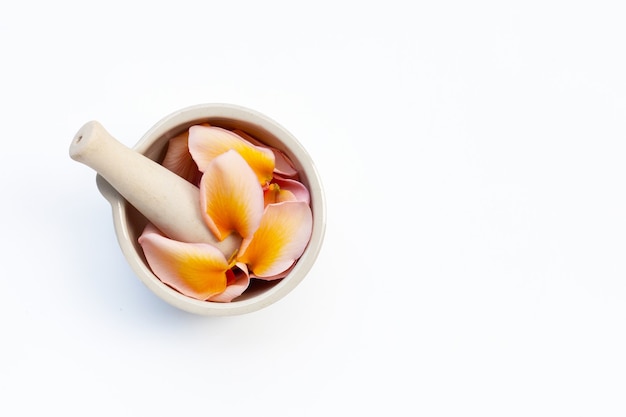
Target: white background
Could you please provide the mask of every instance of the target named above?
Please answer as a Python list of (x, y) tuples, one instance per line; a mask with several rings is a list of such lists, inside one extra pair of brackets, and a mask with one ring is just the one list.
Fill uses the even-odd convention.
[[(70, 2), (5, 2), (0, 8), (1, 219), (0, 328), (0, 415), (144, 416), (153, 415), (319, 416), (330, 415), (446, 416), (620, 416), (626, 415), (626, 140), (626, 14), (619, 2), (587, 1), (321, 1), (306, 3), (283, 1)], [(294, 134), (314, 158), (326, 190), (328, 217), (326, 239), (318, 261), (304, 281), (287, 297), (257, 313), (224, 318), (194, 316), (174, 309), (157, 298), (133, 275), (116, 243), (109, 206), (96, 189), (94, 171), (69, 159), (68, 148), (74, 133), (88, 120), (97, 119), (118, 139), (131, 147), (155, 122), (177, 109), (204, 102), (229, 102), (252, 108), (278, 121)]]

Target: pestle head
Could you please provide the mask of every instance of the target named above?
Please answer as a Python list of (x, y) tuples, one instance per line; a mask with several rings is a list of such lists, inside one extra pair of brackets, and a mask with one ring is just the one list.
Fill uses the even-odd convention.
[(83, 125), (74, 136), (69, 149), (69, 154), (71, 158), (77, 161), (82, 162), (85, 154), (91, 152), (97, 151), (97, 145), (95, 150), (93, 144), (98, 141), (98, 137), (104, 135), (109, 135), (99, 122), (95, 121), (90, 121)]

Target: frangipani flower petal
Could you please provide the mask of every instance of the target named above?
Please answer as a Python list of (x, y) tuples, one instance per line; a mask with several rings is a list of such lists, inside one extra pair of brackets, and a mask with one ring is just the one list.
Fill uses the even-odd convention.
[(296, 177), (298, 173), (291, 161), (283, 152), (275, 148), (266, 145), (259, 141), (255, 138), (243, 131), (237, 129), (232, 131), (254, 145), (266, 148), (272, 151), (274, 155), (275, 161), (275, 165), (274, 172), (279, 174), (285, 177), (292, 178)]
[(196, 125), (189, 128), (189, 150), (193, 158), (201, 171), (205, 171), (212, 160), (218, 156), (230, 150), (234, 150), (239, 153), (252, 169), (257, 177), (260, 184), (265, 185), (272, 179), (275, 164), (274, 155), (271, 151), (265, 148), (253, 145), (241, 137), (230, 131), (217, 127), (209, 127)]
[(226, 271), (230, 268), (228, 262), (220, 251), (212, 245), (201, 243), (186, 243), (172, 240), (164, 236), (150, 223), (144, 230), (139, 240), (149, 265), (154, 273), (161, 281), (187, 296), (201, 300), (206, 300), (223, 292), (227, 287)]
[(304, 202), (308, 205), (310, 202), (310, 195), (308, 189), (301, 183), (294, 180), (275, 177), (269, 187), (264, 191), (265, 205), (287, 201), (300, 201)]
[(167, 151), (162, 163), (163, 166), (195, 185), (199, 183), (201, 175), (197, 165), (189, 153), (188, 144), (188, 131), (185, 132), (169, 140)]
[(281, 151), (274, 148), (270, 148), (274, 154), (275, 160), (275, 167), (274, 172), (288, 178), (294, 178), (298, 176), (298, 172), (292, 164), (291, 160)]
[(264, 190), (264, 202), (265, 206), (272, 204), (288, 201), (297, 201), (296, 196), (291, 192), (282, 188), (274, 182), (272, 182), (267, 189)]
[(249, 266), (253, 276), (262, 277), (269, 277), (277, 275), (289, 268), (302, 254), (308, 243), (312, 232), (312, 213), (308, 204), (298, 201), (293, 201), (267, 205), (265, 209), (261, 223), (251, 239), (244, 240), (237, 261), (245, 263)]
[(237, 263), (235, 267), (228, 272), (232, 271), (233, 280), (222, 293), (209, 298), (208, 301), (219, 302), (231, 302), (235, 298), (241, 295), (248, 287), (250, 283), (250, 278), (246, 264)]
[(263, 189), (259, 184), (254, 173), (240, 154), (232, 149), (214, 158), (206, 167), (200, 183), (200, 200), (203, 216), (207, 225), (219, 241), (227, 237), (232, 231), (236, 231), (243, 239), (251, 237), (254, 232), (260, 224), (264, 206)]
[(269, 276), (260, 276), (254, 275), (253, 278), (254, 278), (266, 281), (271, 281), (284, 278), (285, 277), (290, 273), (295, 266), (295, 261), (289, 268), (275, 275)]

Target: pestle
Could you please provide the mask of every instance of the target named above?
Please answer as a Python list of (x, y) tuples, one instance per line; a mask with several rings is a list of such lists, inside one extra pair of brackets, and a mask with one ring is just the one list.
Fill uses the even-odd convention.
[(132, 205), (167, 236), (175, 240), (194, 243), (209, 243), (216, 247), (229, 259), (240, 246), (241, 239), (235, 232), (221, 242), (217, 240), (202, 219), (199, 189), (195, 186), (156, 162), (124, 145), (111, 136), (99, 122), (92, 121), (85, 124), (76, 134), (70, 146), (69, 152), (71, 158), (92, 168), (106, 180)]

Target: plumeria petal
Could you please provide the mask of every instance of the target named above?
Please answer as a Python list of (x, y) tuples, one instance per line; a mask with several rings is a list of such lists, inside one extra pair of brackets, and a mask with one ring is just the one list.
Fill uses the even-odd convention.
[(263, 277), (270, 277), (279, 274), (287, 269), (301, 256), (309, 241), (312, 230), (312, 213), (310, 208), (306, 203), (298, 201), (292, 201), (268, 205), (265, 209), (261, 223), (251, 239), (246, 239), (242, 244), (239, 255), (237, 257), (238, 261), (246, 263), (254, 276)]
[(274, 155), (271, 151), (265, 148), (253, 145), (233, 132), (217, 127), (209, 127), (197, 125), (189, 128), (189, 150), (193, 158), (201, 171), (205, 171), (213, 159), (230, 150), (234, 150), (241, 155), (252, 169), (257, 177), (260, 184), (265, 185), (272, 179), (275, 164)]
[(247, 266), (245, 264), (237, 263), (235, 267), (232, 268), (233, 279), (233, 283), (229, 284), (225, 290), (225, 291), (220, 294), (211, 297), (207, 300), (215, 302), (231, 302), (235, 298), (241, 295), (248, 287), (250, 283), (250, 277)]
[(295, 266), (295, 261), (289, 268), (275, 275), (269, 276), (259, 276), (252, 274), (250, 278), (254, 278), (266, 281), (271, 281), (284, 278), (286, 276), (290, 273)]
[(281, 151), (275, 148), (271, 148), (275, 158), (275, 168), (274, 172), (288, 178), (297, 178), (298, 172), (294, 166), (289, 158)]
[(161, 281), (187, 296), (201, 300), (205, 300), (220, 294), (226, 290), (227, 286), (226, 271), (230, 269), (228, 262), (220, 251), (212, 245), (201, 243), (185, 243), (172, 240), (164, 236), (152, 225), (148, 224), (139, 238), (139, 242), (142, 247), (147, 260), (153, 272)]
[(281, 202), (290, 201), (297, 201), (296, 196), (291, 192), (287, 190), (283, 189), (276, 183), (272, 182), (264, 191), (264, 202), (265, 206)]
[(308, 189), (300, 182), (290, 179), (285, 179), (278, 177), (274, 177), (268, 188), (264, 191), (265, 205), (287, 201), (302, 201), (309, 205), (310, 202), (310, 195)]
[(185, 132), (169, 140), (167, 151), (162, 163), (163, 166), (195, 185), (198, 185), (201, 175), (197, 165), (189, 153), (188, 144), (188, 131)]
[(298, 173), (291, 161), (283, 152), (275, 148), (266, 145), (259, 141), (255, 138), (243, 131), (236, 129), (232, 131), (248, 141), (254, 145), (266, 148), (272, 151), (274, 155), (275, 161), (275, 165), (274, 172), (279, 174), (285, 177), (292, 178), (296, 177)]
[(260, 224), (264, 206), (263, 189), (259, 184), (254, 173), (240, 154), (232, 149), (214, 158), (206, 167), (200, 183), (200, 201), (205, 222), (217, 239), (221, 241), (234, 231), (244, 238), (250, 238)]

